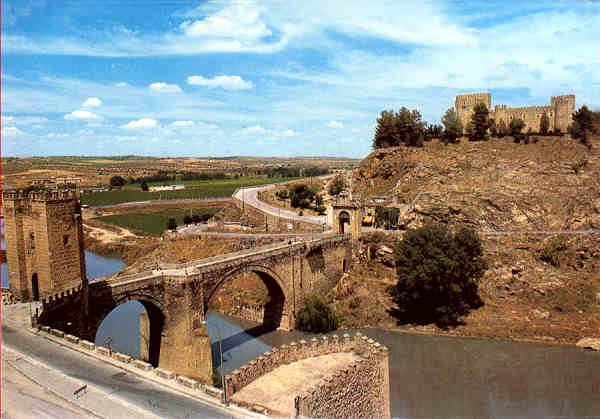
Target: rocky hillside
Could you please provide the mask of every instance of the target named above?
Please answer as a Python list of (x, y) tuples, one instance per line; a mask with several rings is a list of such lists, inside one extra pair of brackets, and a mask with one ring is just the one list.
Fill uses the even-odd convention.
[[(566, 137), (540, 137), (536, 144), (515, 144), (507, 138), (478, 143), (466, 142), (447, 146), (434, 140), (422, 149), (399, 147), (375, 151), (363, 160), (354, 177), (353, 196), (364, 201), (373, 196), (387, 196), (390, 204), (400, 208), (402, 228), (417, 227), (428, 221), (446, 224), (452, 227), (467, 225), (478, 231), (482, 239), (489, 268), (480, 285), (480, 294), (486, 305), (467, 316), (464, 325), (450, 333), (466, 335), (534, 339), (572, 343), (585, 336), (600, 337), (600, 141), (596, 138), (592, 151)], [(351, 296), (339, 300), (339, 306), (345, 309), (352, 324), (374, 323), (361, 317), (369, 309)], [(365, 263), (356, 279), (356, 286), (387, 276), (387, 280), (393, 280), (395, 275), (392, 268), (384, 276), (371, 260)], [(389, 314), (392, 305), (386, 306), (385, 286), (382, 282), (379, 307), (371, 309), (371, 314), (379, 312), (377, 324), (390, 327), (395, 321)], [(377, 287), (370, 285), (372, 295)], [(378, 273), (370, 278), (370, 271)]]
[(447, 146), (436, 141), (429, 143), (423, 148), (396, 147), (374, 151), (362, 161), (354, 180), (354, 196), (366, 197), (385, 195), (391, 197), (400, 209), (404, 227), (420, 226), (426, 219), (447, 224), (467, 224), (480, 231), (590, 229), (600, 229), (600, 143), (591, 151), (566, 137), (541, 137), (536, 144), (515, 144), (508, 139), (494, 139), (488, 142), (466, 142)]

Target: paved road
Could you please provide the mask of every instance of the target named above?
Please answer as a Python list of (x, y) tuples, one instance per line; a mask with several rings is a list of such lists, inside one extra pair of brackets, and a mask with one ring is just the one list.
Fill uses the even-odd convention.
[[(142, 380), (137, 376), (74, 351), (66, 349), (55, 343), (25, 331), (17, 326), (7, 325), (3, 318), (2, 327), (2, 346), (21, 353), (69, 377), (88, 384), (110, 395), (111, 399), (119, 399), (134, 409), (138, 408), (160, 417), (187, 418), (221, 418), (232, 417), (216, 406), (205, 405), (196, 400), (166, 388), (158, 384)], [(108, 415), (113, 417), (122, 415)]]
[[(291, 211), (272, 206), (258, 199), (258, 193), (277, 186), (274, 184), (264, 186), (247, 188), (241, 188), (232, 196), (241, 200), (246, 204), (248, 204), (270, 215), (292, 220), (311, 223), (321, 226), (328, 221), (326, 216), (309, 216), (311, 215), (300, 216)], [(332, 228), (329, 225), (328, 228)]]

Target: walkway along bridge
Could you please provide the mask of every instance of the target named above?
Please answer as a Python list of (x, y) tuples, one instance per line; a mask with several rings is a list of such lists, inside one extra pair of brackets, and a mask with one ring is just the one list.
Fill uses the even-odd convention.
[(179, 264), (164, 264), (153, 270), (126, 276), (105, 277), (88, 283), (85, 279), (77, 286), (42, 299), (42, 310), (36, 318), (38, 324), (52, 327), (94, 342), (96, 333), (103, 319), (117, 306), (131, 300), (138, 300), (147, 310), (149, 324), (148, 361), (152, 364), (207, 383), (212, 381), (211, 344), (204, 322), (211, 299), (221, 286), (242, 272), (254, 272), (262, 279), (269, 293), (269, 300), (264, 309), (263, 327), (268, 330), (277, 328), (292, 330), (298, 313), (302, 308), (306, 299), (314, 294), (326, 293), (335, 286), (352, 261), (351, 238), (349, 234), (324, 234), (312, 240), (279, 243)]

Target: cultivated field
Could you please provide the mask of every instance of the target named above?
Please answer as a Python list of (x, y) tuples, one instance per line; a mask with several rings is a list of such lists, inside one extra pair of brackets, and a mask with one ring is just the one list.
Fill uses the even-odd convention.
[(166, 184), (183, 184), (187, 187), (183, 190), (154, 192), (148, 192), (142, 191), (139, 184), (126, 185), (122, 189), (103, 192), (87, 193), (82, 195), (81, 200), (82, 204), (93, 206), (108, 205), (128, 202), (154, 200), (191, 199), (226, 197), (230, 197), (235, 190), (239, 187), (260, 185), (287, 181), (294, 178), (254, 178), (244, 177), (236, 179), (224, 179), (200, 181), (177, 181), (150, 183), (147, 185), (152, 186)]

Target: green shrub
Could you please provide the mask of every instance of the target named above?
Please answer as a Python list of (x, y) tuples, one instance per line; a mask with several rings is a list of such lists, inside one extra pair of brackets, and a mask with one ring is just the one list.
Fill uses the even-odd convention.
[(296, 319), (295, 328), (303, 331), (313, 333), (326, 333), (337, 329), (338, 325), (338, 320), (336, 314), (326, 302), (320, 296), (314, 296), (307, 300), (304, 307), (299, 313)]
[(435, 323), (442, 327), (456, 325), (460, 317), (467, 314), (471, 309), (479, 307), (482, 303), (478, 295), (478, 282), (487, 267), (483, 257), (483, 248), (478, 236), (473, 230), (464, 228), (453, 234), (443, 225), (427, 225), (421, 228), (408, 230), (396, 247), (396, 267), (398, 279), (397, 285), (390, 290), (398, 307), (395, 314), (400, 323), (417, 323), (422, 324)]

